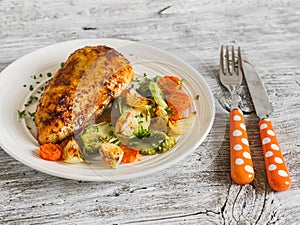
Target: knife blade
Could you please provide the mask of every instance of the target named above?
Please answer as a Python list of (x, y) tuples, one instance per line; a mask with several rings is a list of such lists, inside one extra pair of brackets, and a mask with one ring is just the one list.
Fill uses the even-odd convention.
[(277, 137), (274, 130), (273, 125), (269, 117), (273, 110), (272, 106), (270, 102), (265, 88), (262, 80), (256, 71), (255, 67), (248, 61), (244, 60), (243, 63), (243, 71), (246, 82), (253, 102), (256, 113), (259, 119), (259, 125), (260, 135), (264, 157), (265, 164), (267, 177), (269, 185), (273, 190), (278, 191), (283, 191), (288, 190), (291, 186), (291, 179), (281, 150), (278, 141)]

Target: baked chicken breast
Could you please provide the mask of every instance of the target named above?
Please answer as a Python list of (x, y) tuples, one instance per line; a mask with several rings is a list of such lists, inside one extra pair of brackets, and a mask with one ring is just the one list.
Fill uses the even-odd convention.
[(70, 55), (64, 66), (57, 71), (50, 81), (41, 97), (37, 106), (35, 121), (37, 129), (37, 139), (40, 144), (49, 143), (59, 143), (64, 139), (78, 133), (84, 127), (103, 113), (103, 111), (113, 99), (120, 95), (123, 90), (132, 82), (134, 75), (133, 69), (128, 60), (121, 54), (112, 48), (105, 46), (87, 46), (77, 50)]

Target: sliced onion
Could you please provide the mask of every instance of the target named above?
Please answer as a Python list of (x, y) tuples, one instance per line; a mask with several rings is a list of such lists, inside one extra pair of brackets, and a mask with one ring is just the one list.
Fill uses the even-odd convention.
[(169, 120), (168, 124), (170, 129), (174, 134), (178, 135), (182, 135), (188, 132), (191, 128), (196, 120), (196, 112), (194, 112), (189, 115), (189, 116), (176, 121), (173, 121)]

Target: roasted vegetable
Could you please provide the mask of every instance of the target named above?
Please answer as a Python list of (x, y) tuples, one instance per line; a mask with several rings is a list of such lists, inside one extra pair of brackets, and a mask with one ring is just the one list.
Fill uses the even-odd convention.
[(66, 142), (62, 148), (62, 159), (64, 162), (71, 163), (76, 164), (74, 163), (79, 163), (84, 161), (84, 159), (80, 151), (80, 148), (77, 142), (73, 137), (72, 139), (66, 140)]
[(174, 137), (170, 135), (163, 132), (155, 132), (151, 133), (150, 137), (146, 139), (142, 145), (143, 147), (144, 148), (140, 149), (140, 153), (146, 155), (151, 155), (161, 153), (168, 151), (176, 145), (176, 141)]
[(123, 113), (131, 109), (131, 107), (126, 104), (126, 96), (120, 96), (117, 100), (117, 107), (119, 110), (120, 115), (125, 114)]
[(137, 92), (141, 94), (143, 96), (148, 98), (151, 97), (152, 99), (152, 94), (149, 88), (149, 87), (152, 82), (150, 79), (145, 79), (145, 81), (139, 84), (139, 89), (138, 87)]
[(185, 110), (190, 107), (190, 99), (189, 95), (183, 92), (179, 91), (178, 92), (174, 92), (169, 95), (166, 101), (169, 106), (173, 106), (177, 111), (180, 115)]
[(120, 145), (120, 146), (124, 153), (123, 157), (121, 161), (123, 163), (130, 163), (135, 161), (139, 156), (139, 150), (137, 148), (129, 147), (124, 145)]
[(167, 133), (168, 131), (168, 127), (167, 122), (169, 122), (164, 120), (160, 117), (155, 117), (151, 119), (151, 123), (149, 127), (149, 130), (152, 131), (159, 131)]
[(190, 130), (194, 123), (196, 119), (196, 112), (194, 112), (189, 115), (189, 116), (175, 121), (171, 120), (168, 123), (170, 129), (174, 134), (178, 135), (182, 135), (186, 133)]
[(149, 88), (154, 99), (157, 104), (158, 105), (163, 108), (166, 109), (168, 106), (165, 100), (163, 99), (165, 99), (164, 95), (162, 91), (158, 85), (158, 84), (154, 82), (150, 82)]
[(159, 106), (156, 107), (154, 112), (155, 116), (161, 118), (164, 122), (165, 120), (166, 125), (168, 123), (169, 117), (167, 110), (166, 110), (163, 108)]
[(137, 109), (131, 108), (131, 109), (124, 112), (117, 121), (115, 127), (115, 132), (118, 137), (123, 136), (129, 138), (133, 138), (136, 134), (143, 133), (146, 129), (147, 131), (150, 124), (150, 119), (146, 108), (141, 109)]
[(165, 152), (169, 150), (173, 147), (175, 146), (176, 142), (175, 138), (168, 134), (164, 132), (156, 131), (152, 131), (147, 134), (149, 135), (142, 138), (135, 137), (128, 140), (128, 144), (129, 146), (138, 148), (141, 154), (150, 155), (161, 153)]
[(130, 88), (126, 94), (126, 103), (130, 106), (138, 108), (141, 107), (148, 105), (149, 105), (153, 102), (148, 98), (144, 97), (137, 92), (134, 88)]
[(118, 146), (116, 144), (108, 143), (100, 143), (99, 148), (99, 152), (103, 160), (112, 168), (116, 168), (119, 163), (120, 163), (123, 157), (124, 153), (122, 149)]
[(61, 159), (62, 152), (62, 148), (57, 144), (49, 143), (45, 143), (47, 144), (44, 144), (39, 147), (39, 151), (40, 157), (46, 160), (55, 161), (57, 161)]
[(106, 122), (102, 122), (102, 123), (87, 126), (78, 137), (84, 156), (87, 155), (94, 154), (92, 153), (98, 152), (99, 147), (101, 143), (106, 142), (117, 144), (119, 143), (119, 139), (115, 136), (114, 132), (114, 128), (110, 123)]
[(168, 93), (167, 94), (178, 91), (182, 86), (182, 80), (175, 76), (166, 76), (159, 78), (157, 84), (158, 82), (158, 84), (164, 93)]

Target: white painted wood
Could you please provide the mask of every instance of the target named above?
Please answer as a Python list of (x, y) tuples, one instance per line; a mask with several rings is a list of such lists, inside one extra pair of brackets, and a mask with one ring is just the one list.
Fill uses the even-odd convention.
[[(148, 177), (122, 182), (85, 182), (62, 179), (38, 172), (23, 165), (0, 149), (0, 224), (162, 224), (298, 224), (300, 220), (300, 144), (299, 139), (300, 103), (300, 39), (300, 2), (278, 0), (272, 1), (220, 0), (208, 1), (161, 1), (142, 0), (126, 1), (112, 0), (108, 1), (76, 0), (61, 1), (55, 0), (36, 1), (32, 0), (20, 1), (1, 0), (0, 5), (0, 70), (18, 58), (36, 49), (58, 42), (81, 38), (104, 37), (134, 40), (161, 46), (185, 59), (201, 72), (211, 86), (216, 98), (217, 109), (216, 120), (212, 131), (204, 143), (191, 155), (174, 166)], [(228, 94), (220, 87), (217, 79), (219, 46), (228, 43), (234, 43), (242, 46), (243, 54), (255, 64), (264, 81), (274, 108), (272, 118), (293, 182), (291, 190), (280, 193), (272, 192), (267, 185), (256, 118), (246, 85), (242, 85), (241, 94), (244, 100), (242, 106), (245, 116), (256, 175), (254, 182), (249, 185), (234, 185), (230, 179), (229, 161), (228, 116), (226, 109), (228, 105)]]

